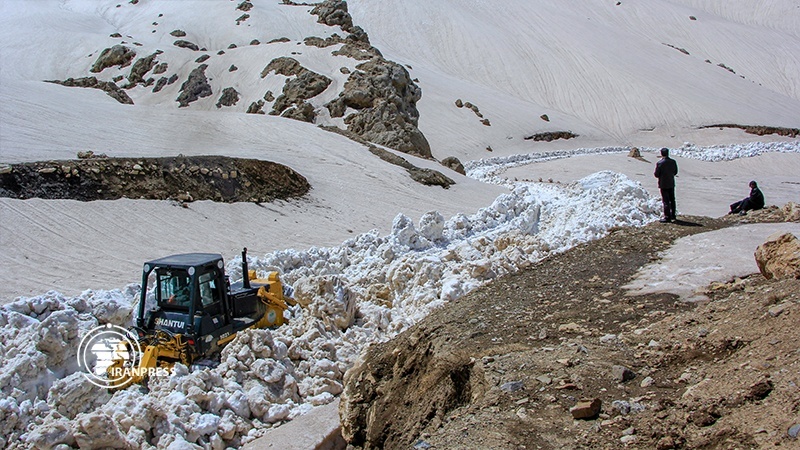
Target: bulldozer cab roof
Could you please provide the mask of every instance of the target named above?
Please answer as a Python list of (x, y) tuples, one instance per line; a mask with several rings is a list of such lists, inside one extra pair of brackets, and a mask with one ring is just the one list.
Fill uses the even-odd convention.
[(222, 260), (222, 256), (220, 254), (208, 253), (189, 253), (185, 254), (178, 254), (164, 257), (144, 263), (146, 267), (166, 267), (187, 269), (190, 267), (201, 267), (210, 263), (214, 263)]

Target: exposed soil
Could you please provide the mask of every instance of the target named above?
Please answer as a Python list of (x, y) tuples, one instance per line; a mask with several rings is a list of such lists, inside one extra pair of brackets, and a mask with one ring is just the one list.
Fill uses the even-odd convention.
[[(789, 436), (788, 430), (800, 421), (800, 321), (800, 280), (767, 280), (757, 274), (708, 287), (709, 303), (689, 304), (668, 293), (629, 297), (622, 288), (642, 266), (653, 261), (679, 237), (722, 228), (741, 222), (738, 215), (717, 219), (691, 216), (676, 224), (652, 224), (643, 228), (616, 229), (604, 238), (551, 257), (528, 270), (498, 280), (438, 310), (394, 340), (371, 347), (359, 363), (347, 373), (340, 411), (344, 435), (353, 448), (511, 449), (616, 448), (668, 449), (675, 448), (800, 448), (800, 442)], [(582, 399), (600, 399), (601, 412), (588, 420), (574, 420), (570, 410)], [(747, 216), (748, 222), (781, 220), (774, 210)]]
[(198, 156), (190, 157), (178, 156), (161, 158), (92, 158), (73, 160), (33, 162), (5, 166), (0, 173), (0, 196), (15, 198), (73, 199), (82, 201), (109, 200), (122, 198), (172, 200), (187, 202), (198, 200), (212, 200), (222, 202), (269, 202), (274, 200), (301, 197), (312, 188), (304, 177), (289, 167), (272, 162), (252, 159), (241, 159), (218, 156)]

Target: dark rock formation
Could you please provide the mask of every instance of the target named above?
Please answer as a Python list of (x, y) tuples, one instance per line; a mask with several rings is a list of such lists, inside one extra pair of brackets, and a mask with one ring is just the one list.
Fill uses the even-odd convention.
[(122, 45), (114, 45), (113, 47), (104, 49), (90, 70), (93, 73), (98, 73), (109, 67), (117, 66), (122, 67), (128, 66), (136, 55), (135, 51)]
[(250, 15), (245, 13), (246, 14), (243, 14), (239, 17), (236, 20), (236, 24), (239, 25), (243, 22), (250, 18)]
[(195, 51), (199, 51), (200, 49), (198, 45), (186, 40), (177, 40), (172, 44), (174, 45), (181, 48), (186, 48)]
[(330, 26), (338, 26), (344, 31), (349, 33), (347, 39), (351, 41), (369, 45), (369, 39), (367, 33), (360, 27), (353, 24), (352, 18), (348, 11), (347, 4), (344, 0), (327, 0), (313, 7), (311, 14), (318, 16), (318, 22)]
[(157, 64), (153, 70), (153, 74), (161, 74), (166, 72), (168, 68), (168, 64), (167, 62), (163, 62), (158, 64)]
[(524, 137), (525, 140), (543, 141), (550, 142), (554, 140), (561, 139), (569, 139), (574, 138), (579, 136), (569, 131), (557, 131), (555, 132), (544, 132)]
[(441, 163), (444, 166), (449, 168), (454, 171), (463, 175), (466, 175), (465, 169), (463, 165), (458, 158), (454, 157), (453, 155), (442, 160)]
[(223, 106), (233, 106), (238, 102), (239, 98), (239, 93), (235, 89), (231, 87), (226, 87), (223, 91), (216, 105), (217, 108), (221, 108)]
[(178, 101), (180, 107), (185, 107), (200, 98), (209, 96), (213, 93), (205, 74), (208, 65), (203, 64), (191, 71), (187, 80), (182, 85), (180, 89), (180, 93), (176, 101)]
[(348, 10), (346, 1), (342, 0), (326, 0), (313, 8), (310, 14), (318, 16), (318, 22), (330, 26), (339, 26), (345, 31), (349, 31), (354, 27), (353, 22)]
[(186, 35), (186, 34), (183, 30), (175, 29), (177, 30), (173, 30), (170, 34), (171, 35), (174, 37), (185, 37)]
[[(275, 101), (271, 114), (276, 115), (283, 113), (286, 109), (293, 105), (303, 105), (305, 101), (322, 93), (330, 84), (332, 80), (324, 76), (311, 71), (305, 68), (296, 60), (286, 57), (279, 57), (270, 62), (261, 73), (262, 78), (271, 72), (293, 78), (286, 79), (282, 94)], [(290, 115), (296, 119), (298, 113), (303, 117), (308, 117), (307, 113), (299, 111)], [(302, 106), (303, 110), (307, 111), (308, 106)]]
[(246, 12), (249, 11), (253, 8), (253, 4), (250, 1), (246, 0), (244, 1), (238, 5), (236, 9)]
[(156, 83), (154, 88), (152, 92), (156, 93), (160, 91), (167, 85), (168, 79), (165, 77), (161, 77)]
[(307, 102), (303, 101), (288, 108), (281, 114), (281, 117), (294, 119), (310, 123), (313, 123), (316, 116), (313, 105)]
[(348, 42), (339, 49), (332, 52), (333, 56), (343, 56), (355, 59), (359, 61), (365, 61), (374, 58), (382, 58), (382, 55), (377, 48), (367, 45), (359, 45)]
[(246, 112), (246, 113), (251, 114), (266, 114), (263, 110), (264, 102), (263, 100), (258, 100), (258, 101), (251, 103)]
[(417, 127), (419, 114), (415, 104), (421, 97), (421, 90), (411, 79), (406, 69), (397, 63), (380, 58), (374, 58), (357, 66), (357, 71), (351, 73), (339, 97), (326, 105), (333, 117), (342, 117), (347, 108), (352, 108), (358, 111), (345, 117), (348, 130), (353, 132), (369, 141), (407, 153), (431, 158), (430, 146), (427, 140)]
[(413, 180), (419, 183), (429, 186), (440, 186), (446, 190), (452, 185), (457, 184), (453, 180), (438, 171), (430, 169), (416, 167), (405, 159), (386, 150), (375, 146), (367, 144), (369, 148), (370, 152), (374, 154), (383, 160), (392, 164), (405, 168)]
[(157, 52), (146, 57), (138, 59), (133, 65), (128, 76), (128, 84), (125, 88), (133, 88), (136, 84), (144, 82), (144, 77), (149, 71), (153, 69), (156, 64), (156, 58), (159, 53)]
[(210, 55), (206, 54), (202, 55), (195, 60), (196, 63), (202, 63), (210, 59)]
[(49, 82), (69, 87), (76, 87), (93, 88), (102, 90), (120, 103), (125, 104), (134, 104), (133, 100), (119, 87), (114, 82), (100, 81), (95, 77), (86, 77), (77, 79), (71, 78), (63, 81), (55, 80), (47, 81)]

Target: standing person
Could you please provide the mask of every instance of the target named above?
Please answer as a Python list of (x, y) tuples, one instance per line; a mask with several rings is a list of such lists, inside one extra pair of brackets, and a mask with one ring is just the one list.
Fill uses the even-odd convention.
[(730, 210), (729, 214), (739, 213), (741, 215), (745, 215), (748, 210), (758, 210), (763, 208), (765, 204), (765, 200), (763, 194), (757, 185), (756, 181), (750, 181), (749, 186), (751, 190), (749, 196), (740, 201), (738, 201), (730, 205)]
[(656, 164), (654, 175), (658, 180), (658, 185), (661, 194), (664, 211), (664, 217), (659, 221), (665, 223), (677, 220), (676, 219), (675, 181), (675, 177), (678, 173), (678, 167), (676, 161), (670, 158), (668, 148), (662, 148), (660, 152), (662, 157)]

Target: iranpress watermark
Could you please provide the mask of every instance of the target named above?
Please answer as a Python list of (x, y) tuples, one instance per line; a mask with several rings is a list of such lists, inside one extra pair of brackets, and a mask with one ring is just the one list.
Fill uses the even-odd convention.
[(111, 324), (107, 324), (90, 330), (82, 339), (79, 345), (77, 357), (78, 364), (88, 381), (102, 388), (113, 389), (125, 387), (135, 377), (140, 378), (170, 375), (170, 371), (160, 367), (139, 368), (139, 359), (142, 352), (138, 339), (131, 331)]

